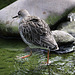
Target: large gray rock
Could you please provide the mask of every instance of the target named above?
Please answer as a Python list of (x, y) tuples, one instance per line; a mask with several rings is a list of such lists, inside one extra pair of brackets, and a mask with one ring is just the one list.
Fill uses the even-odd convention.
[(6, 7), (1, 10), (0, 11), (1, 16), (0, 14), (0, 20), (6, 23), (7, 21), (11, 22), (10, 21), (12, 22), (12, 20), (13, 22), (12, 17), (17, 14), (17, 12), (21, 9), (27, 9), (31, 15), (34, 15), (39, 17), (43, 19), (45, 19), (50, 15), (55, 14), (59, 15), (58, 14), (60, 15), (65, 12), (65, 10), (70, 8), (70, 7), (74, 6), (75, 2), (75, 0), (55, 0), (57, 1), (51, 0), (46, 0), (48, 1), (44, 0), (35, 0), (37, 1), (33, 0), (19, 0)]
[(17, 12), (21, 9), (27, 9), (29, 13), (33, 16), (33, 15), (36, 16), (40, 17), (42, 19), (46, 20), (46, 21), (48, 24), (53, 23), (57, 21), (58, 21), (58, 20), (63, 13), (68, 9), (74, 6), (75, 6), (75, 0), (46, 0), (48, 1), (44, 0), (35, 0), (37, 1), (33, 0), (17, 0), (17, 1), (4, 8), (0, 10), (0, 15), (1, 13), (0, 18), (0, 32), (1, 30), (0, 36), (1, 34), (4, 35), (8, 35), (9, 33), (10, 37), (12, 34), (14, 37), (14, 33), (17, 34), (18, 34), (18, 19), (12, 19), (13, 16), (17, 15)]
[(27, 9), (31, 15), (34, 15), (39, 17), (43, 19), (45, 19), (50, 15), (57, 14), (58, 15), (59, 14), (60, 15), (65, 12), (65, 10), (70, 8), (70, 7), (74, 6), (75, 2), (75, 0), (63, 0), (65, 1), (61, 0), (56, 0), (58, 1), (50, 0), (45, 1), (47, 0), (39, 0), (41, 1), (35, 0), (37, 1), (33, 0), (19, 0), (6, 7), (1, 10), (0, 11), (1, 16), (0, 14), (0, 20), (5, 23), (8, 24), (9, 24), (9, 22), (13, 25), (17, 25), (13, 23), (17, 21), (15, 20), (13, 20), (12, 17), (17, 14), (17, 12), (21, 9)]

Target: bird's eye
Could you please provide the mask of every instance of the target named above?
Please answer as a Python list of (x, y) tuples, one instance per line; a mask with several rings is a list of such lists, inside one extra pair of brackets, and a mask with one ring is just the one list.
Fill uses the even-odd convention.
[(19, 15), (21, 15), (19, 11), (18, 14)]

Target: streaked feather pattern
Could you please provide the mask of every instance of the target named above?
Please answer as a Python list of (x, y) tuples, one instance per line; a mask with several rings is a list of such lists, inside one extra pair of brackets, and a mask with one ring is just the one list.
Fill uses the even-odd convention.
[[(23, 41), (27, 44), (30, 45), (34, 45), (40, 47), (44, 47), (50, 49), (55, 49), (57, 46), (57, 44), (53, 36), (47, 23), (43, 20), (37, 17), (33, 16), (27, 16), (25, 19), (24, 17), (20, 23), (19, 28), (19, 29), (22, 39), (26, 41)], [(29, 43), (27, 43), (27, 42), (28, 42)]]

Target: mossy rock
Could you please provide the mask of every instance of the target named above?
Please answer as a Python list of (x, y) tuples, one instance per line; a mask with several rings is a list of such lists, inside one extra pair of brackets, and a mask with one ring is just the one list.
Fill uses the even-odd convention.
[(52, 33), (56, 41), (59, 45), (63, 44), (72, 43), (75, 41), (75, 38), (70, 34), (64, 31), (58, 30), (54, 30), (56, 31), (52, 31)]
[(66, 26), (66, 24), (63, 26), (62, 26), (61, 30), (65, 31), (71, 34), (75, 37), (75, 22), (73, 21), (74, 22), (69, 22)]
[(0, 36), (9, 37), (20, 37), (19, 34), (18, 26), (13, 26), (9, 25), (11, 26), (7, 26), (4, 24), (0, 23)]
[[(49, 25), (50, 26), (52, 26), (59, 21), (61, 20), (59, 19), (61, 19), (66, 16), (67, 16), (67, 15), (71, 10), (73, 6), (74, 6), (72, 1), (68, 1), (67, 5), (69, 2), (70, 4), (71, 5), (64, 8), (66, 9), (62, 8), (63, 7), (63, 4), (62, 3), (63, 2), (64, 2), (64, 6), (65, 6), (65, 1), (63, 1), (62, 2), (60, 0), (59, 0), (61, 3), (61, 5), (60, 9), (59, 10), (58, 12), (57, 9), (59, 9), (55, 7), (59, 5), (60, 6), (60, 3), (56, 2), (58, 5), (54, 6), (55, 5), (50, 5), (50, 2), (52, 1), (48, 1), (48, 2), (44, 0), (42, 1), (36, 1), (36, 2), (33, 0), (33, 1), (17, 0), (18, 1), (14, 0), (9, 0), (11, 1), (7, 0), (3, 1), (1, 0), (1, 4), (2, 4), (0, 7), (4, 9), (1, 9), (0, 11), (0, 15), (1, 13), (0, 18), (0, 26), (3, 25), (4, 27), (5, 28), (1, 27), (3, 28), (0, 27), (1, 32), (3, 32), (4, 36), (6, 34), (8, 34), (8, 32), (11, 32), (10, 36), (12, 33), (17, 33), (17, 30), (16, 26), (18, 26), (18, 22), (17, 21), (19, 20), (15, 19), (13, 21), (12, 17), (16, 15), (20, 9), (27, 9), (29, 13), (33, 16), (33, 15), (36, 16), (40, 17), (40, 18), (45, 20)], [(35, 4), (36, 5), (32, 6), (33, 2)], [(54, 1), (51, 2), (54, 4)], [(9, 5), (6, 7), (4, 6)], [(41, 6), (42, 3), (42, 8)], [(36, 6), (37, 4), (37, 8)], [(4, 31), (2, 31), (3, 29)], [(13, 2), (15, 3), (12, 3)], [(10, 4), (11, 3), (13, 4)], [(3, 8), (4, 7), (6, 8)], [(62, 9), (62, 12), (61, 10)], [(5, 31), (5, 34), (4, 33)]]

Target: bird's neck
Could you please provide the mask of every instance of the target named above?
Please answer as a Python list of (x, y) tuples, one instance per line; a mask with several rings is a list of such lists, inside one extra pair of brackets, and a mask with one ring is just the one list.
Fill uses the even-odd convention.
[(20, 17), (18, 20), (18, 23), (22, 22), (23, 18), (24, 17)]
[(28, 18), (30, 16), (27, 16), (19, 18), (19, 22), (18, 20), (19, 23), (23, 21), (24, 19), (24, 23)]

